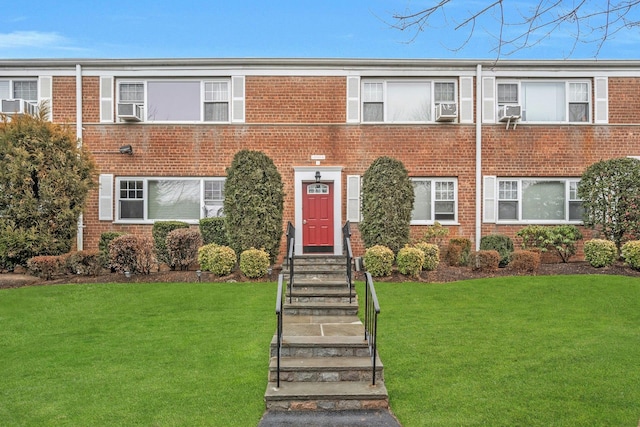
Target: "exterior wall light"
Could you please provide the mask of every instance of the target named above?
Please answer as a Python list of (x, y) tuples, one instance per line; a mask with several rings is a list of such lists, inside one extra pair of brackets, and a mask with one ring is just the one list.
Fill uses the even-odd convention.
[(125, 146), (121, 146), (119, 149), (120, 154), (124, 154), (133, 155), (133, 149), (131, 145), (123, 145)]
[(319, 183), (321, 179), (321, 175), (320, 171), (316, 171), (315, 174), (315, 179), (316, 183)]

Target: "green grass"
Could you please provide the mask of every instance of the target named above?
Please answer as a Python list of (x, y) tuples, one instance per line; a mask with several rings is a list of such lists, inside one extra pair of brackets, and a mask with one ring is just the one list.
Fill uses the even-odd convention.
[[(269, 344), (275, 329), (275, 283), (237, 284), (123, 284), (32, 287), (0, 290), (0, 425), (35, 426), (117, 425), (136, 426), (256, 426), (264, 410), (263, 397), (267, 379)], [(379, 347), (392, 409), (404, 426), (636, 426), (640, 417), (640, 280), (631, 277), (593, 276), (528, 277), (489, 279), (446, 284), (375, 283), (381, 306)]]
[(405, 427), (420, 426), (637, 426), (640, 417), (640, 280), (631, 277), (591, 276), (548, 276), (478, 280), (441, 285), (408, 283), (376, 283), (376, 289), (381, 306), (379, 344), (392, 409)]
[(270, 341), (275, 329), (275, 284), (139, 284), (79, 285), (36, 287), (0, 291), (0, 424), (10, 426), (91, 426), (106, 425), (138, 426), (255, 426), (264, 412), (263, 397), (266, 385)]

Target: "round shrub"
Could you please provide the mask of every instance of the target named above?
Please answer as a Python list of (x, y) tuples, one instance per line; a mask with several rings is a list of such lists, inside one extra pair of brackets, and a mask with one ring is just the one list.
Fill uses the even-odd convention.
[(233, 270), (236, 264), (237, 259), (235, 251), (227, 246), (222, 246), (214, 244), (209, 244), (199, 248), (198, 253), (198, 261), (202, 270), (209, 271), (219, 276), (224, 276), (230, 274)]
[(592, 239), (584, 243), (584, 250), (585, 260), (592, 266), (598, 268), (613, 265), (617, 256), (617, 249), (614, 242), (602, 239)]
[(37, 256), (30, 258), (27, 262), (27, 267), (30, 274), (46, 280), (50, 280), (56, 275), (60, 274), (63, 270), (63, 266), (62, 257), (58, 256)]
[(263, 249), (250, 248), (242, 252), (240, 256), (240, 270), (247, 278), (259, 278), (265, 276), (268, 272), (270, 261), (270, 255)]
[(499, 267), (504, 267), (508, 264), (511, 253), (514, 251), (514, 247), (512, 239), (506, 235), (498, 234), (491, 234), (493, 235), (482, 236), (480, 243), (480, 250), (494, 250), (498, 252), (500, 257), (499, 260)]
[(153, 224), (152, 233), (156, 255), (158, 262), (163, 263), (169, 266), (171, 270), (175, 270), (176, 265), (172, 263), (166, 244), (166, 239), (169, 233), (174, 230), (184, 228), (189, 228), (189, 224), (181, 221), (158, 221)]
[(466, 238), (459, 237), (450, 239), (449, 244), (447, 247), (445, 254), (445, 258), (449, 266), (468, 266), (471, 254), (471, 243), (470, 239)]
[(540, 252), (523, 250), (524, 251), (516, 251), (512, 253), (508, 268), (518, 274), (524, 273), (531, 274), (535, 273), (539, 268), (541, 260)]
[(97, 276), (100, 272), (102, 268), (102, 264), (101, 261), (102, 255), (100, 251), (79, 251), (68, 254), (66, 261), (66, 265), (68, 269), (72, 274), (76, 274), (90, 276)]
[(414, 246), (423, 252), (424, 256), (424, 260), (422, 268), (427, 271), (431, 271), (435, 270), (438, 266), (440, 261), (440, 253), (439, 246), (436, 244), (423, 242), (419, 242)]
[(171, 231), (166, 238), (166, 248), (170, 264), (183, 270), (186, 270), (197, 261), (198, 250), (202, 243), (202, 238), (198, 230), (187, 228), (182, 228)]
[(640, 241), (638, 240), (626, 242), (622, 247), (622, 256), (626, 263), (632, 268), (636, 270), (640, 270)]
[(402, 274), (418, 277), (423, 267), (425, 256), (423, 251), (417, 248), (408, 246), (399, 250), (396, 261), (397, 263), (398, 271)]
[(381, 245), (376, 245), (367, 249), (363, 258), (366, 270), (374, 277), (382, 277), (391, 275), (394, 259), (394, 254), (392, 250), (385, 246)]
[(152, 237), (143, 236), (129, 235), (123, 235), (112, 240), (109, 245), (109, 250), (110, 264), (115, 271), (122, 272), (149, 274), (151, 271), (151, 267), (156, 261), (154, 253), (154, 245)]
[(500, 261), (500, 255), (498, 251), (494, 250), (481, 250), (473, 253), (474, 263), (473, 261), (472, 269), (476, 271), (489, 272), (494, 272), (498, 270)]
[(98, 246), (100, 254), (100, 262), (103, 268), (110, 268), (109, 261), (109, 246), (110, 242), (116, 238), (126, 234), (122, 232), (115, 232), (111, 231), (109, 232), (105, 232), (101, 234)]

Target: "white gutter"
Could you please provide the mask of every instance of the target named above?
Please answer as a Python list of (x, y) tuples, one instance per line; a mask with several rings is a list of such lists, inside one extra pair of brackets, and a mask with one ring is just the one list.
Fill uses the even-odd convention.
[[(77, 143), (78, 148), (82, 148), (82, 68), (80, 64), (76, 64), (76, 135), (78, 140)], [(83, 214), (81, 213), (78, 219), (77, 230), (77, 250), (79, 251), (83, 250), (83, 230), (84, 232)]]
[(480, 250), (480, 242), (482, 231), (482, 146), (482, 64), (477, 64), (476, 83), (476, 161), (475, 160), (476, 168), (476, 199), (475, 230), (475, 245), (476, 251)]

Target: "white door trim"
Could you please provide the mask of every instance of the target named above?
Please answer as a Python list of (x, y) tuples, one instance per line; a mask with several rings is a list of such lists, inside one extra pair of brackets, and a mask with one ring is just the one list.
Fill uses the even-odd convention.
[(303, 255), (302, 223), (303, 219), (302, 212), (303, 182), (315, 182), (315, 175), (318, 170), (321, 175), (321, 182), (333, 182), (334, 192), (333, 206), (334, 216), (334, 255), (342, 255), (343, 250), (342, 235), (342, 166), (298, 166), (294, 168), (294, 183), (295, 201), (294, 208), (295, 212), (294, 219), (294, 224), (296, 232), (295, 239), (295, 255)]

